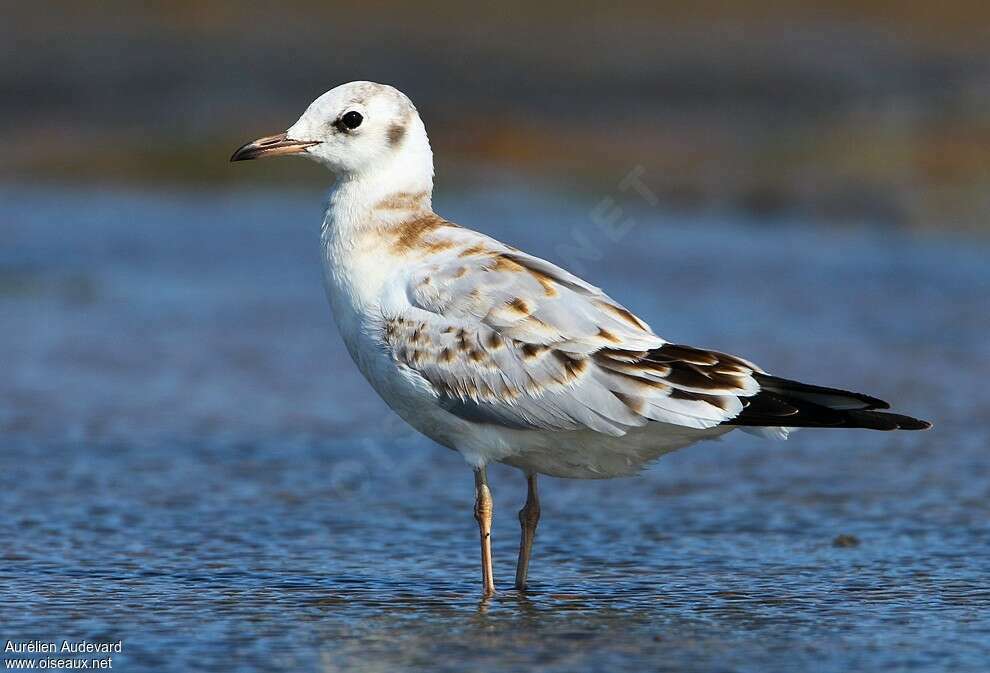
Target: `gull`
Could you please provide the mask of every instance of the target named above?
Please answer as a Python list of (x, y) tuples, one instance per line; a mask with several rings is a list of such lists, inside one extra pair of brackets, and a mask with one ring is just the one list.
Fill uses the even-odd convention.
[(669, 342), (657, 335), (647, 323), (597, 287), (554, 264), (439, 216), (432, 209), (434, 161), (425, 126), (410, 99), (392, 86), (360, 81), (340, 85), (317, 98), (287, 131), (250, 142), (235, 150), (231, 162), (287, 155), (307, 157), (328, 168), (336, 178), (329, 196), (320, 236), (326, 289), (336, 324), (355, 364), (385, 402), (412, 427), (440, 444), (460, 453), (474, 471), (476, 520), (480, 530), (483, 597), (495, 594), (491, 549), (493, 501), (485, 466), (494, 462), (521, 469), (528, 482), (527, 500), (518, 515), (522, 530), (514, 586), (523, 592), (540, 512), (537, 475), (594, 480), (632, 475), (668, 452), (739, 429), (783, 439), (795, 428), (928, 429), (928, 422), (888, 412), (889, 404), (864, 394), (803, 383), (771, 375), (748, 360), (719, 352)]

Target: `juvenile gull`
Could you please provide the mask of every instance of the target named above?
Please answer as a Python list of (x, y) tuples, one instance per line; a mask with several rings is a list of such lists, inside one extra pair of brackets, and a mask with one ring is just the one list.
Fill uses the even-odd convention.
[(423, 434), (460, 453), (474, 470), (476, 493), (475, 514), (481, 532), (483, 595), (494, 594), (490, 538), (493, 504), (485, 466), (496, 461), (520, 468), (528, 479), (528, 499), (519, 514), (522, 531), (515, 585), (524, 590), (530, 554), (539, 517), (536, 475), (589, 479), (631, 475), (670, 451), (741, 428), (770, 437), (785, 438), (792, 428), (928, 429), (930, 423), (883, 410), (890, 405), (871, 396), (778, 378), (740, 357), (664, 341), (642, 320), (598, 288), (553, 264), (445, 219), (432, 211), (433, 157), (424, 125), (411, 101), (394, 87), (368, 82), (350, 82), (319, 96), (286, 132), (249, 142), (232, 154), (231, 161), (286, 155), (306, 156), (329, 168), (336, 178), (322, 226), (321, 242), (329, 302), (347, 349), (363, 375), (398, 415)]

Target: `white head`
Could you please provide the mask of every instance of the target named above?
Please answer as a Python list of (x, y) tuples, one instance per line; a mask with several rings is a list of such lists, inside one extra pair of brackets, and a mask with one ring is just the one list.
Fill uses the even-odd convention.
[(236, 161), (283, 155), (306, 156), (326, 166), (343, 182), (361, 182), (367, 188), (379, 182), (395, 189), (432, 190), (433, 165), (432, 154), (425, 128), (412, 102), (402, 93), (391, 86), (363, 81), (357, 81), (338, 86), (313, 101), (302, 115), (286, 132), (247, 143), (233, 154), (230, 161)]

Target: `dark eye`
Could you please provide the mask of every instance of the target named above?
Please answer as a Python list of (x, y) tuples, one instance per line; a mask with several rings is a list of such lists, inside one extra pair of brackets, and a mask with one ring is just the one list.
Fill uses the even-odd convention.
[(341, 116), (340, 123), (345, 127), (352, 130), (360, 126), (363, 120), (363, 116), (359, 113), (355, 111), (350, 111)]

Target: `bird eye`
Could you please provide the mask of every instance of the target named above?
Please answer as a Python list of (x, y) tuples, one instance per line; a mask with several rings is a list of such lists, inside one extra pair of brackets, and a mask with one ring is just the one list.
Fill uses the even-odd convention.
[(342, 116), (340, 120), (341, 124), (348, 129), (352, 130), (360, 126), (363, 120), (363, 116), (359, 113), (355, 111), (349, 111)]

